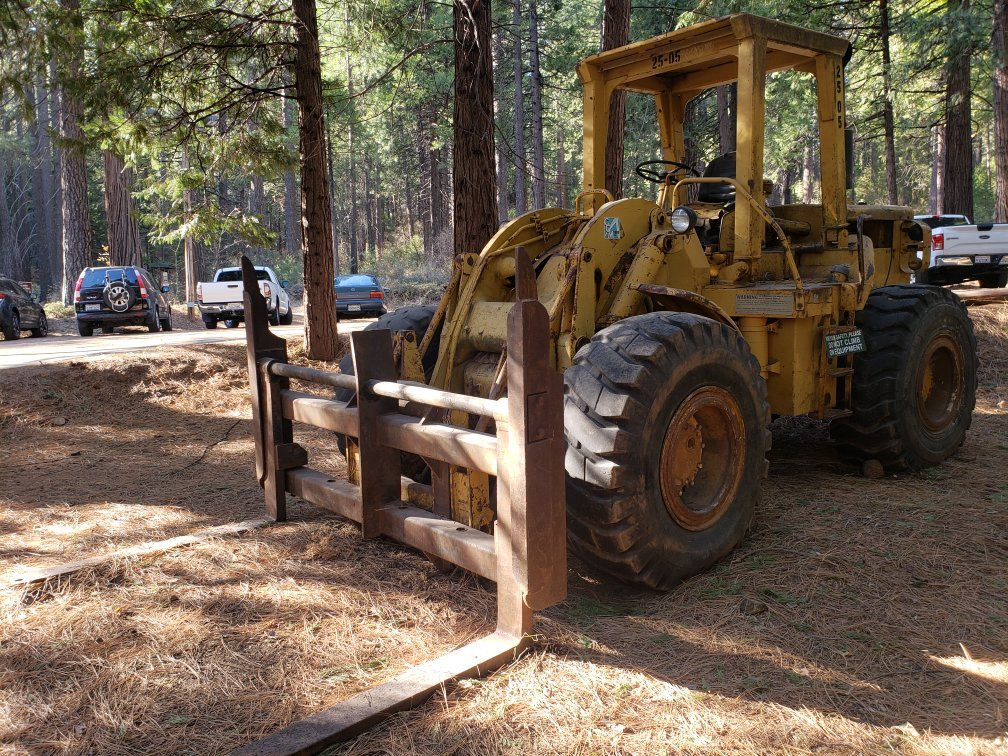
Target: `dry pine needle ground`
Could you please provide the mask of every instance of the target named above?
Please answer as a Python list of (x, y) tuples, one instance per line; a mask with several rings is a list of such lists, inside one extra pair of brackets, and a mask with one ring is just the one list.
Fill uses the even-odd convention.
[[(535, 646), (492, 678), (465, 683), (337, 750), (347, 753), (763, 753), (993, 753), (1008, 750), (1008, 319), (1008, 305), (972, 309), (981, 349), (980, 387), (973, 427), (962, 451), (946, 464), (922, 474), (867, 480), (835, 459), (823, 425), (803, 418), (776, 422), (769, 478), (751, 535), (727, 561), (663, 596), (601, 582), (580, 564), (572, 564), (570, 597), (540, 618)], [(13, 753), (223, 753), (486, 632), (494, 623), (494, 594), (471, 576), (441, 574), (421, 557), (392, 543), (360, 541), (355, 528), (291, 501), (293, 522), (144, 559), (119, 562), (32, 591), (0, 588), (0, 748)], [(7, 439), (0, 477), (0, 573), (61, 562), (262, 514), (261, 491), (253, 482), (243, 353), (220, 345), (162, 356), (0, 372), (0, 437)], [(304, 433), (315, 463), (339, 474), (343, 469), (332, 434)]]

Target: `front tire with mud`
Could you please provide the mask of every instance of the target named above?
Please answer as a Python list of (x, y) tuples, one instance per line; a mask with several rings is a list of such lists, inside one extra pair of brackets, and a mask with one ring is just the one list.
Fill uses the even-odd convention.
[(873, 290), (863, 310), (857, 313), (856, 323), (864, 332), (866, 351), (855, 356), (851, 402), (852, 416), (832, 422), (831, 433), (841, 454), (856, 463), (875, 458), (889, 471), (918, 469), (940, 463), (955, 453), (964, 441), (974, 409), (977, 378), (976, 338), (964, 305), (954, 293), (942, 287), (919, 285), (898, 285)]
[(770, 415), (765, 385), (759, 366), (738, 330), (694, 314), (658, 312), (628, 318), (600, 331), (576, 354), (573, 366), (564, 373), (568, 531), (573, 550), (605, 573), (626, 581), (664, 590), (724, 557), (741, 541), (752, 519), (762, 478), (766, 476)]

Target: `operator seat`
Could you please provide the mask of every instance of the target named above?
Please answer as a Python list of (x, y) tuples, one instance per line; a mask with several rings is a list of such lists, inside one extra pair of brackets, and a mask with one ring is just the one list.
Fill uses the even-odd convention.
[[(727, 205), (734, 202), (736, 198), (734, 185), (726, 183), (711, 183), (709, 184), (700, 184), (697, 195), (697, 202), (704, 203), (714, 203), (722, 205)], [(717, 157), (708, 164), (703, 173), (703, 177), (715, 177), (736, 178), (736, 152), (732, 151)], [(773, 191), (773, 182), (769, 180), (763, 180), (762, 187), (764, 197), (769, 197)]]
[[(703, 203), (715, 203), (723, 205), (735, 201), (735, 189), (733, 185), (726, 183), (703, 183), (698, 186), (697, 201)], [(735, 178), (736, 162), (736, 152), (732, 151), (717, 157), (708, 164), (703, 173), (703, 177), (720, 177)]]

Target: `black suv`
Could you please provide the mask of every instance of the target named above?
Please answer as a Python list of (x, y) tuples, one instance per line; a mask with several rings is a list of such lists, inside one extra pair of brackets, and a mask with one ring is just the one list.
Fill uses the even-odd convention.
[(6, 340), (18, 339), (22, 330), (30, 330), (33, 336), (40, 337), (48, 335), (48, 326), (46, 316), (42, 306), (16, 282), (8, 278), (0, 277), (0, 330)]
[(114, 326), (131, 325), (146, 325), (151, 332), (172, 330), (170, 303), (165, 296), (170, 287), (159, 287), (148, 272), (141, 268), (131, 266), (86, 268), (80, 275), (75, 286), (74, 300), (78, 330), (81, 336), (91, 336), (94, 329), (100, 327), (103, 333), (112, 333)]

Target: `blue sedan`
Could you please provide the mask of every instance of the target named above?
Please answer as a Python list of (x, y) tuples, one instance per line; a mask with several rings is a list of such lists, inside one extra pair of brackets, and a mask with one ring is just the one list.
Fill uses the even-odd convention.
[(377, 279), (373, 276), (365, 274), (337, 275), (334, 280), (334, 288), (336, 296), (336, 306), (337, 318), (344, 316), (380, 316), (386, 312), (384, 301), (384, 291)]

